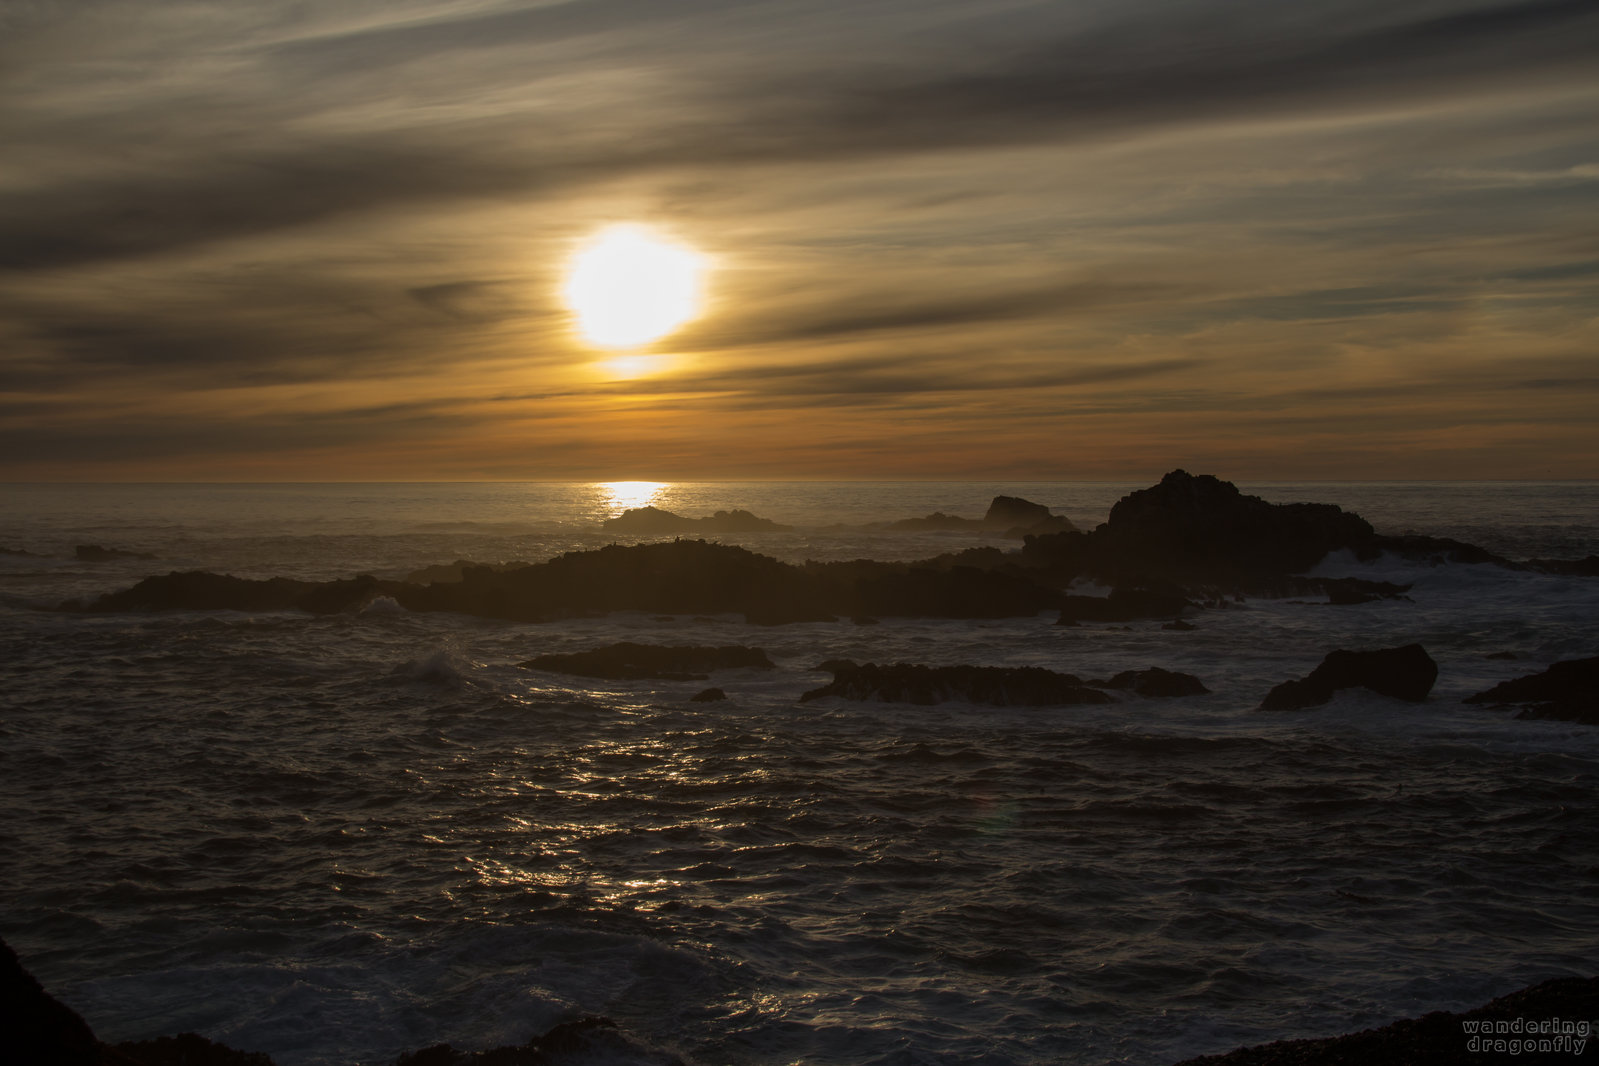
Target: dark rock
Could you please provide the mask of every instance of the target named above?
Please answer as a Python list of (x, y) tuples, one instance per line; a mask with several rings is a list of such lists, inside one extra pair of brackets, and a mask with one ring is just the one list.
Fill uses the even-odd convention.
[(1079, 678), (1036, 667), (931, 666), (902, 664), (888, 666), (841, 664), (833, 667), (834, 679), (830, 684), (801, 695), (801, 702), (832, 696), (859, 701), (899, 702), (926, 705), (952, 701), (965, 701), (996, 706), (1045, 706), (1113, 703), (1114, 698), (1083, 683)]
[(46, 992), (40, 984), (22, 965), (14, 950), (0, 940), (0, 1061), (18, 1066), (99, 1066), (102, 1061), (100, 1046), (89, 1027), (78, 1014)]
[(1501, 652), (1487, 653), (1480, 657), (1486, 660), (1516, 660), (1520, 658), (1516, 653), (1508, 651), (1499, 651)]
[(413, 584), (454, 583), (462, 581), (464, 572), (469, 568), (487, 568), (498, 573), (533, 565), (525, 561), (513, 561), (491, 564), (479, 563), (461, 558), (450, 564), (437, 564), (414, 571), (405, 576), (404, 581)]
[(1505, 705), (1530, 704), (1518, 714), (1517, 718), (1559, 720), (1599, 725), (1599, 657), (1557, 662), (1544, 671), (1501, 683), (1483, 692), (1467, 697), (1464, 702), (1471, 704)]
[(1450, 538), (1406, 534), (1397, 536), (1374, 536), (1356, 548), (1356, 557), (1370, 562), (1386, 552), (1412, 561), (1425, 562), (1434, 566), (1448, 564), (1489, 564), (1519, 569), (1511, 560), (1476, 546)]
[(1199, 628), (1193, 624), (1181, 619), (1177, 619), (1171, 622), (1165, 623), (1161, 626), (1162, 630), (1173, 631), (1191, 631)]
[(722, 701), (727, 699), (726, 693), (721, 688), (713, 687), (701, 691), (690, 698), (690, 702), (707, 702)]
[(978, 520), (949, 515), (937, 511), (924, 517), (903, 519), (884, 524), (875, 524), (869, 527), (905, 532), (956, 530), (978, 530), (983, 524)]
[(158, 557), (153, 554), (103, 547), (99, 545), (77, 545), (74, 550), (75, 558), (81, 561), (95, 562), (125, 559), (152, 560)]
[(892, 564), (858, 560), (849, 562), (807, 564), (805, 572), (815, 580), (819, 591), (838, 613), (850, 616), (891, 617), (991, 618), (1024, 616), (1059, 607), (1063, 599), (1060, 592), (1012, 572), (956, 565), (937, 570), (916, 564)]
[(1176, 618), (1193, 605), (1182, 589), (1168, 582), (1158, 582), (1118, 585), (1105, 597), (1067, 595), (1064, 599), (1058, 624), (1085, 621), (1110, 621), (1119, 622), (1150, 618)]
[(1103, 542), (1102, 559), (1117, 571), (1179, 579), (1200, 577), (1210, 581), (1264, 572), (1297, 573), (1315, 565), (1330, 551), (1357, 546), (1373, 537), (1373, 529), (1364, 519), (1328, 504), (1271, 504), (1258, 497), (1244, 495), (1232, 484), (1208, 475), (1194, 476), (1179, 469), (1165, 475), (1159, 485), (1124, 496), (1112, 509), (1107, 523), (1094, 533)]
[(665, 646), (623, 642), (583, 652), (541, 655), (519, 664), (521, 667), (588, 677), (622, 680), (658, 679), (665, 680), (705, 680), (713, 670), (741, 668), (771, 669), (775, 667), (762, 649), (739, 646)]
[(21, 557), (40, 558), (45, 557), (32, 552), (22, 549), (0, 546), (0, 555)]
[(1525, 564), (1528, 569), (1556, 575), (1573, 576), (1599, 576), (1599, 555), (1590, 555), (1582, 559), (1576, 560), (1532, 559)]
[(746, 510), (736, 509), (731, 511), (719, 510), (707, 518), (694, 519), (650, 506), (625, 510), (622, 515), (605, 520), (601, 525), (607, 531), (643, 534), (696, 532), (701, 533), (737, 533), (786, 531), (793, 528), (755, 515)]
[(1107, 682), (1093, 682), (1102, 687), (1131, 691), (1141, 696), (1155, 698), (1168, 698), (1207, 694), (1210, 690), (1194, 675), (1152, 667), (1138, 671), (1127, 670), (1117, 674)]
[(132, 1063), (137, 1063), (141, 1066), (272, 1066), (272, 1061), (266, 1054), (243, 1052), (192, 1033), (185, 1033), (175, 1036), (163, 1036), (153, 1040), (121, 1043), (114, 1046), (114, 1050)]
[(361, 608), (378, 595), (397, 596), (400, 590), (411, 587), (392, 582), (381, 582), (368, 575), (346, 580), (318, 583), (276, 577), (259, 581), (199, 571), (190, 571), (146, 578), (127, 590), (102, 596), (91, 604), (89, 610), (235, 610), (258, 611), (299, 609), (322, 615)]
[(1364, 687), (1381, 694), (1413, 702), (1424, 700), (1437, 678), (1437, 666), (1419, 643), (1400, 647), (1368, 651), (1351, 651), (1339, 650), (1332, 652), (1305, 678), (1280, 684), (1269, 691), (1259, 708), (1263, 710), (1286, 710), (1322, 705), (1329, 701), (1337, 690), (1353, 687)]
[(0, 1062), (10, 1066), (272, 1066), (272, 1060), (264, 1054), (241, 1052), (192, 1033), (109, 1046), (100, 1042), (78, 1014), (47, 993), (5, 942), (0, 940)]
[[(1541, 1066), (1569, 1066), (1582, 1060), (1573, 1041), (1594, 1039), (1594, 1034), (1575, 1036), (1576, 1026), (1588, 1027), (1599, 1014), (1599, 978), (1558, 978), (1505, 996), (1461, 1014), (1438, 1012), (1349, 1035), (1322, 1039), (1287, 1040), (1184, 1060), (1176, 1066), (1459, 1066), (1470, 1063), (1514, 1063)], [(1525, 1047), (1524, 1042), (1539, 1042), (1547, 1037), (1517, 1031), (1510, 1026), (1536, 1021), (1567, 1025), (1561, 1034), (1548, 1036), (1551, 1048)], [(1479, 1042), (1474, 1046), (1468, 1024), (1506, 1022), (1506, 1033), (1476, 1033)], [(1494, 1042), (1517, 1040), (1518, 1053)]]
[(1074, 528), (1071, 522), (1063, 516), (1052, 515), (1048, 507), (1020, 498), (1001, 495), (994, 497), (981, 523), (984, 528), (990, 530), (1003, 530), (1005, 536), (1020, 539), (1028, 535), (1068, 531)]
[(1322, 578), (1319, 582), (1330, 603), (1336, 605), (1356, 605), (1383, 599), (1404, 599), (1403, 594), (1411, 588), (1411, 584), (1399, 585), (1394, 583), (1356, 578)]

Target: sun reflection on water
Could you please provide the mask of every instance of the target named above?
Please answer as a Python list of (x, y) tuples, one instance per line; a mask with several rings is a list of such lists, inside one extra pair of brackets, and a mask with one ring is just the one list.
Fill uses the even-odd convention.
[(616, 516), (626, 510), (647, 506), (659, 499), (669, 483), (646, 481), (619, 481), (595, 484), (595, 487), (603, 497), (602, 506), (608, 510), (610, 516)]

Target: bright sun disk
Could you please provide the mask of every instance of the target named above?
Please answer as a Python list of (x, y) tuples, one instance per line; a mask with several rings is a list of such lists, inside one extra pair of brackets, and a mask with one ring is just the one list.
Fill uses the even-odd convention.
[(610, 348), (639, 347), (668, 334), (696, 316), (699, 310), (701, 279), (706, 264), (703, 255), (636, 225), (615, 225), (602, 230), (581, 247), (572, 261), (564, 290), (565, 300), (576, 316), (579, 332), (593, 345)]

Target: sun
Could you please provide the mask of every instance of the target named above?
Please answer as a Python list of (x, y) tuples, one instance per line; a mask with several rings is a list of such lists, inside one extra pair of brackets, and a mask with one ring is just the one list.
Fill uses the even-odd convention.
[(585, 242), (572, 259), (562, 295), (576, 317), (578, 330), (589, 343), (604, 348), (634, 348), (650, 343), (676, 330), (700, 312), (702, 278), (707, 262), (700, 253), (642, 226), (628, 224), (606, 227)]

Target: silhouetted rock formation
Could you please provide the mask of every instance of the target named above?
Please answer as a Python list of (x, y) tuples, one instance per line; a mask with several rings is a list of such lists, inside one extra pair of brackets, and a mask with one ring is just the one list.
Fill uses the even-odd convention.
[(1374, 536), (1368, 522), (1331, 504), (1274, 504), (1243, 494), (1230, 482), (1177, 470), (1165, 475), (1158, 485), (1126, 495), (1112, 508), (1108, 521), (1091, 533), (1062, 533), (1028, 538), (1024, 552), (1042, 565), (1064, 567), (1110, 580), (1163, 578), (1171, 581), (1233, 584), (1276, 574), (1298, 573), (1315, 565), (1330, 551), (1361, 546)]
[(1113, 703), (1115, 698), (1082, 682), (1079, 678), (1036, 667), (989, 667), (963, 666), (935, 667), (906, 664), (882, 666), (841, 662), (830, 664), (835, 676), (830, 684), (802, 694), (801, 703), (831, 696), (860, 701), (899, 702), (924, 705), (953, 701), (965, 701), (996, 706), (1045, 706)]
[(1290, 710), (1326, 704), (1339, 689), (1364, 687), (1384, 695), (1414, 702), (1425, 700), (1438, 675), (1437, 665), (1419, 643), (1400, 647), (1368, 651), (1333, 651), (1305, 678), (1280, 684), (1271, 690), (1260, 705), (1261, 710)]
[(130, 559), (151, 560), (157, 557), (153, 554), (103, 547), (99, 545), (77, 545), (74, 550), (75, 558), (80, 561), (98, 562), (119, 559)]
[[(1582, 1050), (1590, 1052), (1597, 1034), (1577, 1035), (1578, 1027), (1589, 1028), (1599, 1013), (1599, 978), (1558, 978), (1500, 997), (1481, 1007), (1460, 1014), (1437, 1012), (1348, 1035), (1323, 1039), (1288, 1040), (1185, 1060), (1175, 1066), (1460, 1066), (1467, 1063), (1515, 1063), (1536, 1066), (1566, 1066), (1583, 1061)], [(1559, 1031), (1542, 1034), (1528, 1031), (1528, 1023), (1552, 1023)]]
[(587, 677), (620, 680), (658, 679), (663, 680), (705, 680), (711, 671), (738, 668), (774, 669), (774, 665), (762, 649), (739, 646), (666, 646), (622, 642), (583, 652), (541, 655), (518, 665), (522, 667)]
[(1413, 586), (1355, 578), (1323, 578), (1317, 580), (1322, 590), (1327, 594), (1329, 603), (1335, 605), (1357, 605), (1382, 599), (1405, 599), (1404, 594)]
[(1550, 719), (1599, 725), (1599, 657), (1557, 662), (1544, 671), (1501, 683), (1488, 690), (1465, 698), (1465, 703), (1499, 705), (1528, 704), (1515, 717), (1522, 719)]
[(1128, 670), (1117, 674), (1108, 681), (1092, 681), (1088, 684), (1098, 687), (1131, 691), (1141, 696), (1155, 698), (1172, 698), (1208, 694), (1210, 690), (1197, 677), (1186, 673), (1169, 671), (1157, 666), (1137, 671)]
[(1005, 536), (1019, 539), (1027, 535), (1068, 531), (1075, 528), (1067, 518), (1051, 514), (1048, 507), (1020, 498), (1001, 495), (994, 497), (981, 523), (985, 529), (1003, 531)]
[(787, 531), (793, 528), (739, 509), (730, 511), (718, 510), (711, 517), (697, 519), (685, 517), (666, 510), (647, 506), (626, 510), (621, 515), (603, 521), (602, 527), (609, 532), (644, 534), (673, 533), (737, 533)]
[(1363, 543), (1356, 546), (1356, 557), (1366, 561), (1374, 560), (1385, 552), (1414, 561), (1425, 562), (1435, 566), (1447, 564), (1489, 564), (1518, 569), (1525, 568), (1508, 559), (1476, 546), (1450, 538), (1407, 534), (1394, 536), (1373, 536)]
[(45, 991), (6, 942), (0, 940), (0, 1061), (9, 1066), (273, 1066), (266, 1055), (240, 1052), (191, 1033), (149, 1041), (129, 1042), (113, 1046), (102, 1044), (78, 1014)]
[(701, 691), (690, 698), (690, 702), (709, 702), (722, 701), (728, 699), (725, 691), (718, 687), (712, 687)]
[(886, 523), (873, 523), (864, 528), (904, 532), (963, 530), (978, 532), (999, 533), (1008, 537), (1020, 538), (1028, 534), (1066, 531), (1075, 528), (1067, 518), (1051, 514), (1048, 507), (1020, 498), (1001, 495), (994, 497), (983, 519), (972, 519), (936, 512), (923, 517), (902, 519)]
[(129, 589), (104, 595), (92, 603), (88, 609), (113, 611), (181, 609), (198, 610), (273, 610), (302, 609), (318, 615), (363, 607), (378, 595), (395, 595), (407, 586), (391, 582), (380, 582), (369, 574), (342, 581), (316, 583), (276, 577), (259, 581), (199, 571), (190, 571), (145, 578)]
[(461, 581), (466, 570), (472, 568), (485, 568), (497, 572), (522, 568), (533, 564), (526, 561), (512, 561), (489, 564), (459, 559), (449, 564), (437, 564), (414, 571), (405, 576), (404, 582), (415, 584), (452, 583)]

